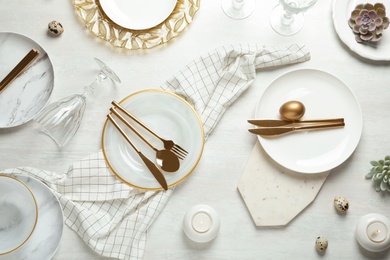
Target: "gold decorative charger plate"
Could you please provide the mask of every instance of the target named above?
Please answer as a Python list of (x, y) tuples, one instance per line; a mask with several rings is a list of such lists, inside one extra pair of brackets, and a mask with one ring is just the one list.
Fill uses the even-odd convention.
[(176, 5), (173, 11), (166, 20), (154, 27), (144, 30), (133, 30), (122, 27), (116, 24), (109, 19), (99, 7), (96, 0), (74, 0), (73, 5), (77, 13), (85, 24), (86, 28), (99, 38), (104, 40), (116, 47), (134, 50), (137, 49), (149, 49), (166, 43), (180, 34), (192, 21), (195, 14), (198, 10), (200, 6), (200, 0), (178, 0)]

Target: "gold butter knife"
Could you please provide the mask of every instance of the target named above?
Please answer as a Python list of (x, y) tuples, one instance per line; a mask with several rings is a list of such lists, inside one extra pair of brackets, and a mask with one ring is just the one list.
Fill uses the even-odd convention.
[(342, 123), (324, 124), (320, 125), (302, 126), (281, 127), (263, 127), (252, 129), (248, 129), (248, 131), (254, 134), (265, 136), (274, 136), (291, 133), (292, 132), (300, 130), (311, 130), (326, 129), (331, 128), (344, 127), (345, 123), (343, 121)]
[(0, 83), (0, 94), (20, 73), (39, 55), (39, 51), (32, 49), (11, 71)]
[(340, 123), (344, 122), (344, 118), (335, 118), (333, 119), (326, 119), (306, 120), (289, 121), (285, 120), (269, 119), (264, 119), (258, 120), (256, 119), (246, 120), (250, 123), (258, 126), (267, 127), (274, 127), (285, 126), (295, 124), (301, 124), (322, 123)]

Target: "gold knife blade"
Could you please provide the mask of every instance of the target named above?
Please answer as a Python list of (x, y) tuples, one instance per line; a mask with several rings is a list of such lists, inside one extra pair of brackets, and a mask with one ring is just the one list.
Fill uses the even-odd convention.
[(259, 120), (255, 119), (246, 120), (250, 123), (254, 125), (265, 127), (274, 127), (285, 126), (295, 124), (299, 124), (320, 123), (340, 123), (344, 122), (344, 118), (336, 118), (332, 119), (322, 119), (294, 121), (290, 121), (273, 119), (263, 119)]
[(32, 49), (9, 73), (0, 83), (0, 94), (20, 73), (39, 55), (39, 51)]
[(273, 136), (291, 133), (292, 132), (300, 130), (315, 130), (333, 128), (344, 127), (345, 123), (343, 122), (341, 123), (323, 124), (319, 125), (305, 126), (301, 126), (281, 127), (264, 127), (252, 129), (248, 129), (248, 131), (254, 134), (265, 136)]

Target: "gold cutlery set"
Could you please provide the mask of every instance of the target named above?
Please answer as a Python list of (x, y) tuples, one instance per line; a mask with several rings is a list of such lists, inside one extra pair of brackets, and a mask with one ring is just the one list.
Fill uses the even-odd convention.
[(10, 71), (4, 79), (0, 81), (0, 94), (16, 77), (26, 69), (39, 54), (39, 51), (35, 50), (36, 49), (31, 49), (19, 63)]
[(344, 119), (342, 118), (337, 118), (335, 119), (328, 119), (297, 121), (292, 122), (288, 121), (280, 120), (248, 120), (249, 123), (259, 126), (258, 128), (251, 129), (247, 130), (252, 133), (264, 136), (276, 136), (289, 133), (300, 130), (312, 130), (325, 129), (336, 128), (345, 126)]
[(301, 102), (297, 101), (290, 101), (285, 103), (281, 106), (279, 111), (283, 120), (273, 119), (268, 119), (260, 120), (252, 119), (247, 121), (251, 124), (258, 126), (258, 128), (248, 129), (249, 132), (259, 135), (268, 137), (277, 136), (290, 133), (301, 130), (310, 130), (329, 129), (343, 127), (345, 126), (344, 118), (323, 119), (309, 120), (298, 120), (303, 116), (305, 112), (305, 107)]
[[(161, 169), (167, 172), (176, 172), (180, 167), (180, 160), (183, 160), (189, 153), (171, 140), (167, 140), (161, 137), (153, 131), (119, 104), (113, 100), (110, 110), (111, 113), (106, 116), (137, 153), (150, 171), (162, 187), (167, 191), (168, 187), (164, 174), (159, 170)], [(114, 115), (130, 129), (156, 153), (156, 163), (153, 162), (148, 158), (137, 148), (123, 129), (116, 121), (112, 115)], [(131, 119), (161, 141), (164, 145), (164, 150), (159, 150), (152, 145), (143, 135), (132, 126), (120, 112)]]

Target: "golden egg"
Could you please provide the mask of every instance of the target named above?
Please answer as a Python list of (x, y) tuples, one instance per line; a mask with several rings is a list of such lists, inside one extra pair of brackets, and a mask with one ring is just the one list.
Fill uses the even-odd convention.
[(297, 101), (290, 101), (285, 103), (280, 107), (280, 108), (279, 112), (282, 118), (285, 120), (293, 121), (298, 120), (304, 115), (305, 111), (305, 107), (301, 102)]

